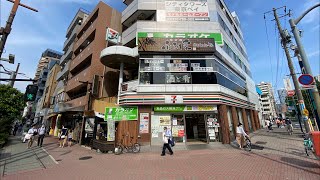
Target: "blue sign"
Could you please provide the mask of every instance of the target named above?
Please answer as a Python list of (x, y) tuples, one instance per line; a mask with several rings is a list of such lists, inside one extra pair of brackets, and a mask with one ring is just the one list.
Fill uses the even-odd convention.
[(308, 74), (305, 74), (301, 75), (298, 79), (298, 81), (301, 83), (299, 84), (306, 85), (310, 85), (314, 82), (314, 78), (310, 75)]

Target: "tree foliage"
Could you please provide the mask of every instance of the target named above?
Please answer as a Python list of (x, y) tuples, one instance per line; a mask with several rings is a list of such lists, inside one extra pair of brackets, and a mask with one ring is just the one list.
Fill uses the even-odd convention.
[(0, 84), (0, 133), (3, 132), (9, 131), (12, 123), (15, 119), (21, 119), (21, 112), (23, 109), (25, 105), (23, 97), (23, 93), (22, 93), (16, 89), (9, 86), (8, 85)]

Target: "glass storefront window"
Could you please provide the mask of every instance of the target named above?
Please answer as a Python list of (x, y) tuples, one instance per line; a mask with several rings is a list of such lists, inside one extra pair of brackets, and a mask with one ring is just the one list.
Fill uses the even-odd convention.
[(193, 72), (191, 73), (192, 77), (192, 84), (217, 84), (217, 78), (214, 72)]
[(191, 84), (191, 74), (189, 73), (166, 73), (166, 84)]
[[(172, 126), (171, 129), (172, 131), (172, 135), (176, 143), (177, 142), (184, 142), (184, 138), (185, 134), (184, 129), (185, 129), (184, 124), (184, 115), (172, 115), (172, 124), (171, 122)], [(182, 130), (183, 132), (183, 137), (182, 134)]]
[(140, 84), (219, 84), (247, 97), (246, 84), (245, 80), (240, 77), (222, 64), (219, 60), (210, 57), (200, 56), (205, 59), (192, 59), (193, 57), (189, 59), (177, 59), (182, 55), (174, 55), (170, 56), (154, 56), (154, 58), (146, 58), (140, 60)]

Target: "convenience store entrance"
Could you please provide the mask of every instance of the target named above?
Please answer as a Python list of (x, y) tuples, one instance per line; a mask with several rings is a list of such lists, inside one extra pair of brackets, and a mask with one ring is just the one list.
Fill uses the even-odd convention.
[(188, 144), (199, 143), (207, 143), (208, 141), (207, 135), (207, 131), (205, 119), (205, 115), (203, 114), (185, 114), (186, 128), (186, 134), (187, 142)]

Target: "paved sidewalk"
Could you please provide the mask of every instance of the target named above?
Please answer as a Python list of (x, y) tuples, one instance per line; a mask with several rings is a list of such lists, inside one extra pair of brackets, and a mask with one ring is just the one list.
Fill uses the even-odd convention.
[(285, 129), (275, 129), (274, 132), (267, 132), (263, 130), (253, 133), (252, 142), (256, 145), (252, 152), (248, 152), (234, 148), (227, 147), (223, 148), (214, 148), (195, 150), (185, 150), (175, 151), (173, 156), (168, 155), (164, 157), (160, 157), (160, 149), (158, 153), (153, 151), (135, 154), (129, 153), (120, 155), (108, 154), (101, 154), (91, 150), (76, 145), (71, 147), (59, 148), (56, 138), (46, 138), (44, 147), (56, 160), (59, 164), (39, 170), (4, 176), (3, 180), (31, 180), (44, 179), (48, 180), (65, 179), (110, 179), (169, 180), (173, 179), (178, 180), (191, 180), (222, 179), (249, 180), (253, 179), (266, 180), (272, 179), (276, 180), (280, 179), (291, 180), (320, 180), (320, 162), (313, 157), (306, 157), (303, 153), (303, 140), (296, 134), (290, 136), (285, 133)]
[(37, 169), (45, 169), (50, 166), (56, 163), (54, 163), (54, 162), (49, 156), (42, 148), (36, 147), (36, 140), (34, 143), (32, 148), (28, 149), (27, 148), (27, 143), (22, 143), (20, 137), (18, 136), (11, 136), (8, 145), (4, 148), (0, 150), (0, 177), (16, 173), (19, 173)]

